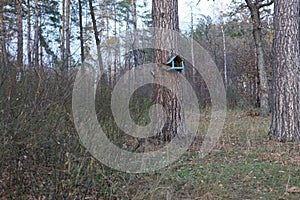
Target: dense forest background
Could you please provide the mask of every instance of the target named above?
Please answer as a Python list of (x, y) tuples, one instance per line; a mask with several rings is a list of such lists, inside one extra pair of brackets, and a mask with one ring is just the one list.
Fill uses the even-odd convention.
[[(3, 1), (1, 5), (1, 56), (2, 70), (13, 70), (19, 81), (27, 70), (34, 70), (43, 77), (40, 73), (48, 71), (65, 72), (69, 74), (84, 63), (89, 67), (93, 67), (97, 59), (96, 42), (97, 39), (100, 50), (101, 61), (105, 67), (107, 85), (113, 86), (122, 73), (140, 63), (135, 63), (133, 51), (133, 47), (141, 49), (145, 43), (150, 42), (146, 32), (147, 27), (151, 26), (151, 12), (147, 1), (142, 2), (126, 1), (102, 1), (98, 2), (80, 1), (37, 1), (15, 2)], [(259, 84), (256, 48), (252, 32), (252, 23), (251, 16), (246, 4), (242, 1), (238, 3), (232, 3), (230, 9), (226, 12), (221, 9), (217, 1), (215, 7), (217, 16), (207, 16), (196, 14), (196, 2), (190, 4), (191, 23), (188, 30), (182, 30), (182, 34), (192, 38), (203, 46), (210, 53), (223, 75), (228, 92), (228, 106), (232, 108), (237, 107), (244, 108), (259, 107)], [(272, 5), (261, 10), (261, 26), (266, 71), (269, 83), (271, 83), (271, 77), (270, 58), (273, 35), (272, 26)], [(186, 72), (185, 76), (192, 80), (193, 84), (198, 84), (198, 90), (205, 90), (205, 85), (197, 75)], [(151, 57), (151, 52), (142, 51), (144, 61)], [(205, 101), (208, 96), (200, 99)]]

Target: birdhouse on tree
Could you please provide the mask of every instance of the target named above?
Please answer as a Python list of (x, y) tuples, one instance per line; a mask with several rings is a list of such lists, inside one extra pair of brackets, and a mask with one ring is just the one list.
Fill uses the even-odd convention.
[(180, 56), (176, 55), (172, 57), (165, 63), (165, 64), (171, 67), (166, 70), (168, 71), (174, 70), (178, 71), (182, 71), (184, 68), (184, 64), (183, 60)]

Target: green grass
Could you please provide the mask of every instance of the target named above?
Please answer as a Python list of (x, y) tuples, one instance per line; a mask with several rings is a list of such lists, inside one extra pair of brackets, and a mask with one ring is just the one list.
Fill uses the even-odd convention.
[(158, 173), (134, 175), (116, 173), (126, 178), (115, 195), (121, 198), (128, 199), (236, 199), (300, 199), (300, 193), (289, 193), (289, 188), (295, 187), (300, 188), (300, 169), (299, 144), (283, 144), (274, 142), (269, 140), (267, 135), (270, 121), (270, 118), (253, 117), (247, 116), (243, 113), (230, 112), (227, 119), (223, 134), (214, 150), (207, 156), (199, 160), (197, 151), (186, 153), (176, 162)]
[(234, 112), (230, 111), (228, 115), (223, 134), (218, 143), (210, 154), (200, 160), (197, 150), (197, 143), (177, 161), (171, 165), (156, 173), (134, 174), (128, 174), (111, 170), (106, 168), (111, 174), (106, 176), (110, 181), (111, 189), (104, 191), (99, 188), (99, 192), (96, 198), (111, 199), (221, 199), (300, 199), (300, 193), (289, 193), (289, 189), (293, 187), (300, 188), (300, 167), (299, 144), (283, 144), (275, 142), (269, 140), (267, 135), (270, 122), (270, 117), (252, 117), (242, 112)]

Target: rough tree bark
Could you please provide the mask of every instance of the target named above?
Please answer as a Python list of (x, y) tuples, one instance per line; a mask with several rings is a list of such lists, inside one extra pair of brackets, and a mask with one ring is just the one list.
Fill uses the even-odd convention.
[(32, 52), (31, 51), (31, 9), (30, 0), (27, 0), (27, 55), (28, 63), (28, 67), (31, 67), (32, 63), (31, 56)]
[(80, 39), (81, 55), (81, 63), (84, 64), (85, 56), (84, 45), (83, 30), (83, 24), (82, 9), (82, 3), (81, 1), (83, 0), (78, 0), (79, 10), (79, 21), (80, 35)]
[(8, 57), (6, 47), (6, 30), (4, 24), (4, 6), (5, 2), (3, 1), (1, 1), (0, 4), (0, 32), (1, 48), (1, 64), (5, 65), (3, 66), (5, 67), (8, 63)]
[(36, 0), (34, 1), (35, 9), (34, 7), (35, 12), (35, 16), (34, 29), (34, 66), (35, 68), (39, 68), (39, 11), (38, 0)]
[(40, 42), (39, 49), (39, 63), (40, 63), (39, 65), (42, 69), (43, 71), (43, 61), (44, 63), (43, 55), (44, 57), (43, 53), (44, 47), (45, 46), (48, 44), (44, 45), (42, 44), (41, 40), (43, 36), (42, 35), (40, 31), (40, 29), (43, 25), (42, 15), (40, 15), (39, 18), (39, 44)]
[(61, 16), (62, 20), (61, 37), (61, 60), (62, 64), (61, 69), (63, 70), (65, 67), (65, 56), (66, 58), (65, 53), (65, 11), (66, 3), (65, 1), (67, 0), (62, 0), (62, 12)]
[(192, 6), (190, 7), (191, 11), (191, 44), (190, 48), (191, 46), (191, 51), (192, 67), (188, 70), (188, 74), (187, 76), (189, 80), (194, 81), (194, 79), (195, 69), (194, 71), (195, 64), (194, 47), (194, 15), (193, 8)]
[(112, 85), (114, 86), (116, 84), (117, 76), (118, 61), (118, 57), (119, 47), (118, 49), (119, 43), (117, 35), (117, 9), (116, 4), (113, 5), (114, 11), (114, 21), (115, 19), (114, 26), (114, 44), (116, 45), (114, 51), (114, 65), (112, 81)]
[(267, 75), (266, 70), (266, 66), (264, 58), (264, 54), (262, 38), (262, 34), (261, 27), (262, 29), (260, 14), (260, 9), (267, 6), (271, 5), (274, 1), (270, 1), (266, 3), (261, 2), (263, 1), (255, 0), (256, 1), (250, 0), (245, 0), (249, 9), (251, 13), (251, 17), (253, 26), (253, 36), (255, 41), (257, 60), (257, 65), (259, 77), (259, 85), (260, 89), (259, 93), (260, 107), (260, 114), (261, 116), (265, 116), (269, 114), (270, 110), (269, 103), (269, 89)]
[(19, 69), (23, 68), (23, 24), (22, 13), (23, 15), (22, 8), (22, 0), (16, 0), (16, 4), (17, 18), (17, 31), (18, 35), (17, 46), (17, 64)]
[(272, 117), (272, 122), (269, 135), (271, 139), (283, 142), (300, 140), (300, 76), (299, 41), (298, 43), (299, 35), (299, 0), (292, 0), (288, 1), (282, 0), (274, 0), (274, 12), (275, 10), (274, 26), (273, 61), (273, 101), (274, 107)]
[[(112, 55), (111, 49), (108, 49), (107, 51), (108, 55), (106, 60), (107, 62), (107, 77), (108, 85), (111, 87), (113, 87), (112, 80)], [(106, 41), (110, 41), (111, 40), (110, 35), (111, 30), (110, 26), (110, 22), (111, 14), (109, 11), (110, 10), (112, 5), (111, 4), (108, 0), (106, 3), (106, 7), (107, 6), (105, 13), (106, 17)]]
[(71, 18), (70, 9), (71, 4), (70, 0), (66, 0), (66, 28), (65, 32), (66, 30), (65, 36), (66, 34), (66, 47), (65, 64), (65, 69), (66, 67), (67, 71), (70, 66), (71, 51), (70, 46), (70, 36), (71, 32), (70, 27), (70, 16)]
[[(185, 136), (184, 130), (183, 115), (180, 104), (180, 99), (175, 95), (175, 91), (178, 91), (179, 87), (178, 86), (179, 75), (176, 71), (174, 72), (164, 72), (163, 77), (165, 81), (169, 81), (173, 84), (173, 88), (166, 89), (160, 86), (156, 86), (154, 90), (154, 99), (155, 103), (163, 106), (166, 112), (167, 116), (167, 121), (161, 133), (159, 133), (158, 137), (165, 141), (168, 141), (177, 135), (181, 136)], [(152, 0), (152, 15), (153, 27), (168, 30), (179, 31), (178, 3), (178, 0), (168, 1), (170, 0)], [(161, 66), (158, 64), (164, 64), (170, 58), (170, 54), (171, 48), (168, 52), (160, 49), (153, 49), (153, 63), (157, 63), (154, 66), (154, 70), (155, 78), (160, 78), (161, 74)], [(173, 49), (173, 51), (178, 53), (178, 39), (175, 34), (168, 34), (168, 38), (162, 38), (166, 41), (162, 41), (161, 35), (154, 30), (154, 38), (153, 42), (155, 47), (160, 47), (163, 42), (170, 44)]]

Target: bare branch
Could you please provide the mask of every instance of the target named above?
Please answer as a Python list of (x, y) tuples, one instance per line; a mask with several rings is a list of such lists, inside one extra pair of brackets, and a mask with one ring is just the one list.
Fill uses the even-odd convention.
[(270, 1), (266, 3), (258, 4), (258, 9), (272, 5), (274, 2), (273, 0)]
[[(198, 4), (199, 4), (201, 0), (198, 0), (197, 4), (195, 5), (198, 6)], [(209, 1), (210, 0), (208, 0), (208, 1)], [(214, 1), (215, 0), (213, 0), (213, 1)]]

